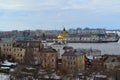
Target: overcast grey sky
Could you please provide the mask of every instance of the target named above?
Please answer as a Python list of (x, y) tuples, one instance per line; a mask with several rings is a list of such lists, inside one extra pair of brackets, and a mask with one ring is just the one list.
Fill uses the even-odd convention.
[(94, 28), (99, 28), (116, 29), (120, 29), (120, 0), (0, 0), (0, 30), (16, 30), (14, 29), (20, 30), (29, 29), (33, 30), (38, 29), (59, 29), (63, 28), (63, 24), (67, 29), (72, 28), (76, 28), (78, 27), (83, 28), (87, 27)]

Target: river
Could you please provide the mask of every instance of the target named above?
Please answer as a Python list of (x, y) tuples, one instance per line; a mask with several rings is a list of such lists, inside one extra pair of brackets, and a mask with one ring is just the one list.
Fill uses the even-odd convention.
[(68, 43), (69, 46), (71, 46), (76, 49), (78, 48), (91, 49), (89, 48), (101, 50), (101, 54), (109, 54), (120, 55), (120, 39), (118, 42), (106, 43)]

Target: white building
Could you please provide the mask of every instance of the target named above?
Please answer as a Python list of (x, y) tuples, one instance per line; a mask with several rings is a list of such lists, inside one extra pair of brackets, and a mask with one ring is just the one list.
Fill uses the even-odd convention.
[(63, 52), (64, 54), (64, 49), (63, 49), (66, 45), (67, 47), (67, 44), (61, 43), (54, 43), (50, 46), (58, 52), (58, 58), (61, 59), (62, 57)]

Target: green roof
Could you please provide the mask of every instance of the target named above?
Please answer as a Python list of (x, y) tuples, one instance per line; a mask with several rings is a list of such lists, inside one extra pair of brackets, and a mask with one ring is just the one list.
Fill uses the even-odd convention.
[(21, 41), (25, 40), (25, 37), (21, 36), (19, 36), (14, 38), (16, 39), (14, 40)]
[(25, 37), (19, 36), (17, 37), (5, 38), (1, 38), (1, 42), (13, 42), (14, 40), (18, 41), (22, 41), (25, 40)]
[(1, 38), (1, 42), (13, 42), (14, 38)]

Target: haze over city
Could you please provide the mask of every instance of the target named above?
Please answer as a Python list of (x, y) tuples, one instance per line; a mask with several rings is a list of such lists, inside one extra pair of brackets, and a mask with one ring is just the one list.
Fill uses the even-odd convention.
[(47, 30), (48, 29), (61, 29), (59, 30), (63, 29), (63, 24), (67, 29), (72, 28), (76, 28), (78, 27), (83, 28), (87, 27), (92, 28), (97, 28), (116, 29), (120, 29), (120, 22), (119, 24), (120, 18), (120, 0), (68, 0), (70, 1), (66, 0), (0, 0), (0, 31), (17, 30), (23, 30), (28, 29), (32, 30), (41, 29)]

